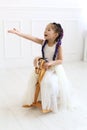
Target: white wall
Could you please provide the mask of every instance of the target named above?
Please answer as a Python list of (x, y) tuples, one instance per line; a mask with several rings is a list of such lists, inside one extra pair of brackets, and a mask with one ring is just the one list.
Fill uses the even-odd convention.
[[(75, 7), (77, 3), (75, 1), (70, 4), (69, 0), (66, 1), (71, 5), (73, 5), (72, 8), (66, 7), (68, 6), (59, 8), (58, 7), (53, 5), (53, 8), (52, 6), (52, 2), (50, 3), (51, 7), (50, 5), (49, 7), (47, 3), (46, 6), (42, 3), (46, 2), (45, 3), (48, 1), (41, 2), (38, 0), (39, 4), (38, 3), (35, 7), (34, 2), (34, 0), (32, 0), (31, 5), (33, 6), (27, 6), (26, 3), (29, 1), (26, 1), (25, 5), (26, 6), (21, 6), (25, 2), (18, 0), (13, 2), (12, 0), (4, 1), (6, 0), (3, 0), (1, 3), (2, 6), (0, 8), (0, 67), (6, 67), (25, 66), (31, 66), (31, 64), (33, 60), (34, 57), (40, 54), (40, 48), (39, 44), (38, 46), (30, 41), (24, 39), (14, 35), (10, 34), (7, 33), (7, 30), (14, 27), (19, 29), (26, 33), (30, 33), (31, 34), (39, 37), (43, 37), (43, 34), (45, 26), (50, 22), (57, 22), (61, 23), (64, 29), (64, 37), (62, 43), (63, 41), (63, 46), (64, 60), (67, 61), (73, 61), (80, 60), (82, 59), (83, 51), (83, 35), (82, 37), (83, 32), (83, 28), (81, 23), (80, 16), (81, 11), (80, 8), (73, 8), (74, 5)], [(10, 7), (8, 3), (9, 2), (11, 6)], [(62, 6), (62, 4), (60, 1), (60, 5)], [(20, 3), (21, 2), (21, 5), (19, 5)], [(42, 7), (40, 6), (41, 4), (42, 6)], [(50, 2), (49, 0), (48, 3)], [(17, 3), (18, 1), (18, 5)], [(14, 7), (13, 5), (14, 3)]]
[[(48, 7), (49, 6), (53, 7), (54, 6), (58, 8), (58, 7), (61, 8), (59, 7), (63, 8), (67, 7), (65, 8), (74, 8), (72, 7), (77, 8), (78, 6), (82, 6), (81, 5), (80, 3), (82, 3), (77, 0), (2, 0), (4, 1), (0, 1), (0, 6), (26, 6), (30, 7), (28, 6), (33, 7), (31, 6), (38, 7), (42, 7), (42, 6), (46, 7), (47, 6)], [(81, 1), (83, 0), (79, 0)]]

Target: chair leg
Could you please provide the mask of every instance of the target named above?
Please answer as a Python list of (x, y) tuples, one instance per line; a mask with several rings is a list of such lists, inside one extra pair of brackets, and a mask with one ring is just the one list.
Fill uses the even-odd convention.
[(34, 103), (38, 102), (37, 101), (40, 90), (40, 85), (37, 81), (36, 86), (36, 87), (34, 99)]
[(35, 106), (41, 108), (41, 102), (37, 101), (40, 90), (40, 85), (37, 81), (36, 86), (36, 88), (34, 98), (34, 102), (30, 105), (26, 104), (21, 107), (27, 108)]
[(34, 105), (34, 102), (32, 105), (39, 108), (40, 109), (42, 109), (42, 106), (41, 101), (37, 101)]

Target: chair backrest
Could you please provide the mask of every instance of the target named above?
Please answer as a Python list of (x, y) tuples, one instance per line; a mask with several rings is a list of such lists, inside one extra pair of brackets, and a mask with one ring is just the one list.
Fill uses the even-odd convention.
[(36, 64), (38, 65), (36, 66), (35, 67), (35, 73), (37, 74), (41, 73), (40, 72), (43, 68), (44, 63), (47, 62), (42, 58), (40, 58), (38, 59)]
[(38, 74), (38, 81), (39, 83), (42, 79), (44, 75), (46, 70), (43, 66), (44, 66), (44, 62), (45, 64), (46, 62), (47, 61), (42, 58), (39, 58), (37, 62), (38, 62), (36, 67), (35, 68), (35, 73)]

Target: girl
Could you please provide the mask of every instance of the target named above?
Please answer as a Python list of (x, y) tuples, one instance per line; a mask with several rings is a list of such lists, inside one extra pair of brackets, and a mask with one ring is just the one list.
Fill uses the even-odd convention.
[[(42, 50), (42, 57), (48, 59), (48, 62), (44, 64), (44, 66), (46, 70), (46, 72), (41, 82), (41, 87), (40, 85), (41, 92), (40, 90), (42, 105), (42, 109), (44, 113), (46, 113), (50, 111), (56, 112), (59, 109), (64, 108), (68, 108), (70, 104), (69, 100), (69, 96), (70, 92), (69, 91), (69, 87), (67, 79), (62, 65), (63, 58), (62, 55), (62, 50), (61, 41), (63, 37), (63, 30), (60, 24), (54, 23), (49, 23), (46, 27), (44, 33), (44, 39), (40, 39), (30, 35), (24, 34), (14, 28), (15, 29), (9, 30), (7, 31), (10, 33), (12, 33), (24, 38), (25, 38), (34, 42), (38, 44), (41, 44)], [(29, 87), (27, 101), (27, 105), (31, 104), (34, 100), (35, 85), (37, 77), (36, 76), (34, 72), (29, 82)], [(34, 61), (34, 65), (35, 65), (37, 60), (39, 57), (36, 57)]]

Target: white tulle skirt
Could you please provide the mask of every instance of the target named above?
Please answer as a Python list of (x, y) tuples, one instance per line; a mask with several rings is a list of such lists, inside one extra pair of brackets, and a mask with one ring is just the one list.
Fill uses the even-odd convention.
[[(45, 110), (53, 110), (51, 111), (55, 112), (62, 109), (69, 109), (72, 105), (72, 101), (71, 86), (68, 80), (63, 67), (62, 65), (59, 65), (52, 67), (46, 71), (46, 72), (41, 82), (40, 91), (39, 100), (43, 101), (42, 102), (42, 109)], [(34, 71), (33, 73), (32, 71), (32, 73), (29, 79), (28, 84), (28, 88), (24, 98), (24, 104), (30, 105), (34, 101), (35, 85), (37, 81), (37, 76)]]

